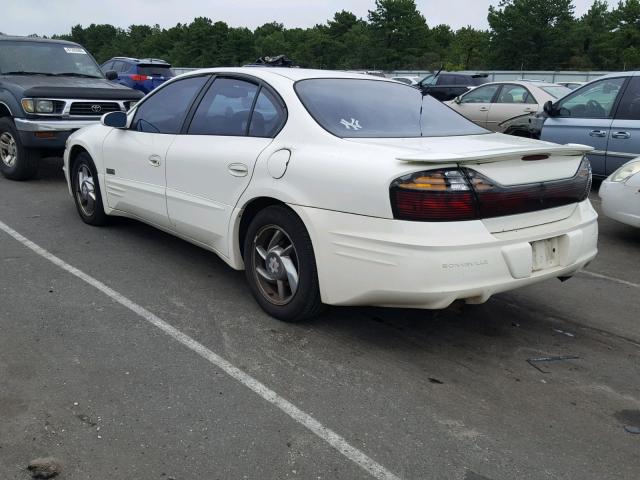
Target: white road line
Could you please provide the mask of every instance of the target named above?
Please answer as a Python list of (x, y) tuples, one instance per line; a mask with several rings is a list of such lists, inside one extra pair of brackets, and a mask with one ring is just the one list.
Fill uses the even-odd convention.
[(614, 277), (609, 276), (589, 271), (585, 270), (581, 270), (580, 273), (597, 278), (606, 280), (610, 281), (624, 285), (629, 286), (636, 288), (640, 288), (640, 284), (635, 283)]
[(141, 306), (135, 303), (103, 283), (60, 259), (22, 235), (4, 223), (0, 221), (0, 229), (42, 257), (64, 270), (77, 277), (135, 313), (211, 363), (276, 407), (300, 424), (305, 427), (353, 462), (377, 479), (392, 480), (400, 480), (399, 477), (369, 457), (363, 452), (349, 444), (346, 439), (323, 425), (318, 421), (263, 384), (190, 337), (175, 328)]

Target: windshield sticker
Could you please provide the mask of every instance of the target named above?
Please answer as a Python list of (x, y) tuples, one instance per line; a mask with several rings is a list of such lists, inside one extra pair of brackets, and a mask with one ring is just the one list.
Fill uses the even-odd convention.
[(352, 117), (350, 122), (344, 119), (341, 119), (340, 123), (348, 130), (359, 130), (363, 127), (359, 124), (359, 120), (357, 120), (353, 118)]
[(64, 47), (64, 49), (67, 53), (74, 54), (87, 54), (87, 52), (82, 48)]

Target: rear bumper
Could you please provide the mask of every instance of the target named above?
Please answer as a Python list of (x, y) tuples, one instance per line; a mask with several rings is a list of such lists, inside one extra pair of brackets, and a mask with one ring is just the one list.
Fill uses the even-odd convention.
[(19, 118), (15, 118), (14, 122), (22, 143), (25, 147), (30, 148), (60, 151), (64, 149), (67, 138), (74, 132), (79, 129), (99, 122), (99, 119), (83, 120), (32, 120)]
[[(369, 305), (435, 309), (444, 308), (459, 298), (469, 303), (482, 303), (496, 293), (521, 287), (551, 278), (569, 276), (581, 269), (597, 255), (597, 215), (589, 202), (579, 203), (567, 218), (542, 225), (494, 234), (480, 221), (445, 223), (410, 222), (367, 217), (292, 205), (308, 227), (314, 247), (323, 302), (335, 305)], [(531, 242), (557, 237), (557, 256), (554, 266), (534, 271)]]
[(602, 182), (599, 192), (602, 202), (602, 209), (605, 216), (634, 227), (640, 228), (640, 174), (636, 174), (625, 182), (612, 182), (606, 180)]

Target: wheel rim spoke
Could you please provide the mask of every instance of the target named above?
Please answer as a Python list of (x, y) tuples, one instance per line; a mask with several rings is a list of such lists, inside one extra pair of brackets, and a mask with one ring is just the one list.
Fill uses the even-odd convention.
[(266, 260), (267, 255), (267, 251), (261, 246), (257, 246), (256, 249), (257, 252), (261, 259)]
[(271, 250), (277, 246), (279, 241), (283, 235), (281, 230), (278, 228), (275, 232), (268, 245), (267, 250)]
[(281, 260), (286, 272), (287, 278), (292, 294), (293, 296), (296, 292), (298, 287), (299, 280), (298, 273), (292, 260), (288, 257), (281, 257)]
[(264, 268), (260, 267), (256, 267), (256, 272), (263, 278), (270, 283), (274, 283), (275, 279), (268, 274), (268, 273)]
[(283, 280), (277, 280), (277, 287), (278, 295), (281, 300), (285, 299), (285, 285)]

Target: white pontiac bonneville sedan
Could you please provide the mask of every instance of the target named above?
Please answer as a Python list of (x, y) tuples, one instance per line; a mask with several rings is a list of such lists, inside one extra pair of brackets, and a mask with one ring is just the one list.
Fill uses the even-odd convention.
[(266, 312), (282, 320), (297, 321), (317, 314), (323, 304), (444, 308), (459, 298), (469, 303), (483, 303), (493, 294), (547, 279), (571, 277), (597, 254), (597, 216), (587, 198), (591, 183), (590, 165), (583, 155), (591, 148), (578, 145), (560, 145), (490, 133), (419, 90), (390, 80), (350, 73), (278, 68), (228, 68), (201, 70), (177, 77), (148, 95), (130, 113), (114, 112), (103, 116), (102, 124), (82, 129), (70, 137), (65, 154), (65, 169), (69, 188), (83, 222), (102, 226), (110, 214), (138, 219), (216, 253), (234, 269), (244, 269), (254, 297)]

